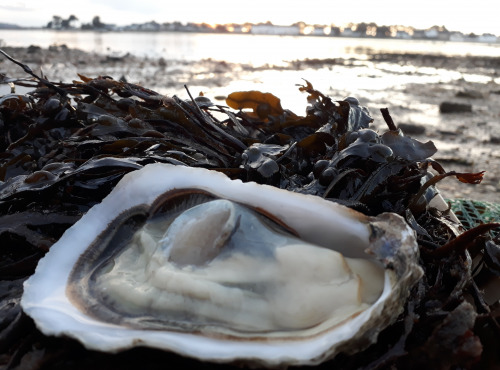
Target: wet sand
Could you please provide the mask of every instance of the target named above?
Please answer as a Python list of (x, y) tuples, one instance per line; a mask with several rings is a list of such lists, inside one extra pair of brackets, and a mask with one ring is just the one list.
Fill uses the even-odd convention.
[[(273, 92), (282, 99), (284, 107), (303, 114), (305, 97), (298, 94), (294, 85), (302, 82), (301, 78), (308, 78), (317, 89), (334, 99), (341, 99), (347, 95), (354, 95), (368, 108), (375, 120), (373, 127), (381, 132), (387, 128), (378, 109), (388, 107), (395, 121), (407, 135), (423, 141), (433, 140), (439, 151), (434, 157), (447, 171), (468, 172), (487, 171), (481, 185), (467, 185), (449, 177), (437, 185), (445, 198), (461, 198), (495, 202), (500, 201), (500, 60), (487, 57), (449, 57), (438, 55), (412, 54), (369, 54), (366, 60), (341, 59), (290, 61), (287, 66), (254, 66), (228, 63), (209, 59), (193, 62), (136, 57), (132, 55), (103, 55), (55, 46), (48, 49), (3, 47), (8, 54), (27, 64), (37, 73), (41, 71), (52, 81), (68, 82), (78, 78), (77, 73), (89, 76), (107, 75), (117, 79), (123, 78), (164, 94), (186, 97), (185, 84), (195, 93), (202, 91), (211, 99), (223, 104), (223, 98), (230, 92), (241, 89), (254, 89)], [(0, 72), (14, 78), (27, 77), (20, 67), (0, 56)], [(444, 101), (470, 106), (470, 112), (441, 113), (439, 107)], [(0, 95), (10, 92), (8, 85), (0, 85)], [(327, 83), (320, 77), (331, 74), (332, 81)], [(350, 77), (339, 82), (339, 74)], [(403, 83), (387, 81), (392, 78)], [(17, 92), (24, 93), (19, 87)], [(285, 87), (282, 81), (288, 81)]]

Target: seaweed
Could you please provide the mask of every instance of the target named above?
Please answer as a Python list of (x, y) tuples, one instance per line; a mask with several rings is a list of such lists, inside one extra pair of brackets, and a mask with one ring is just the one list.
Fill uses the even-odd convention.
[[(183, 100), (176, 96), (168, 97), (141, 86), (105, 76), (93, 78), (80, 75), (78, 80), (68, 83), (50, 81), (0, 50), (2, 55), (22, 68), (29, 78), (2, 77), (1, 83), (9, 84), (13, 92), (0, 98), (0, 364), (12, 369), (28, 364), (40, 368), (157, 368), (162, 365), (228, 368), (233, 366), (207, 364), (151, 349), (138, 348), (117, 354), (106, 354), (85, 350), (78, 342), (65, 338), (49, 338), (40, 333), (30, 319), (22, 313), (19, 303), (23, 281), (33, 273), (38, 261), (58, 238), (89, 209), (104, 198), (125, 174), (151, 163), (166, 163), (204, 168), (225, 173), (230, 178), (267, 184), (292, 191), (316, 195), (349, 206), (371, 216), (390, 211), (402, 215), (416, 232), (425, 276), (413, 289), (405, 309), (396, 322), (381, 333), (378, 342), (356, 355), (339, 355), (318, 368), (416, 368), (427, 365), (437, 369), (460, 368), (483, 369), (499, 363), (500, 317), (498, 298), (491, 300), (481, 290), (493, 282), (498, 289), (500, 238), (489, 232), (500, 226), (492, 222), (467, 231), (453, 219), (449, 211), (436, 209), (431, 202), (437, 196), (436, 183), (449, 176), (471, 184), (480, 184), (484, 173), (460, 173), (448, 171), (431, 157), (438, 151), (431, 141), (422, 143), (406, 135), (397, 126), (386, 107), (381, 111), (389, 129), (381, 134), (369, 128), (373, 120), (368, 110), (353, 97), (335, 101), (316, 90), (308, 80), (298, 90), (307, 94), (308, 107), (302, 116), (281, 107), (280, 99), (272, 94), (255, 91), (236, 92), (229, 95), (225, 106), (215, 104), (205, 96), (193, 97), (187, 88), (189, 99)], [(15, 85), (30, 87), (34, 90), (25, 95), (15, 94)]]

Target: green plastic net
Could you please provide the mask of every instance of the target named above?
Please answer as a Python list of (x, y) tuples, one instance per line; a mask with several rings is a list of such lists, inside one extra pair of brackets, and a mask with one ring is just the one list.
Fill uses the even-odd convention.
[(447, 199), (447, 201), (451, 206), (452, 210), (463, 225), (466, 230), (483, 223), (496, 222), (500, 222), (500, 204), (496, 203), (487, 202), (464, 199)]

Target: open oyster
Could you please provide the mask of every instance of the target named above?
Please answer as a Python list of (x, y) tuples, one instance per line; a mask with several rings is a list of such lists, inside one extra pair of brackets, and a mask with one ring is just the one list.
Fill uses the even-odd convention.
[(401, 217), (390, 213), (369, 217), (315, 196), (304, 195), (257, 184), (234, 181), (217, 172), (180, 166), (153, 164), (125, 176), (112, 192), (63, 235), (39, 264), (35, 273), (25, 284), (22, 306), (45, 334), (70, 336), (79, 340), (88, 348), (104, 351), (116, 351), (136, 346), (147, 346), (164, 349), (200, 359), (218, 362), (246, 361), (265, 366), (280, 366), (319, 363), (341, 352), (354, 353), (374, 342), (379, 332), (401, 313), (410, 288), (422, 276), (414, 233)]

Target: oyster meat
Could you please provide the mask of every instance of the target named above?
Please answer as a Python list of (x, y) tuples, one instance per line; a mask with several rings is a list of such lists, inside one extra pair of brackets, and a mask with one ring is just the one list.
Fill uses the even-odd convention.
[(369, 217), (315, 196), (299, 194), (267, 186), (233, 180), (220, 173), (208, 170), (153, 163), (125, 176), (110, 194), (64, 234), (39, 264), (35, 273), (25, 284), (22, 306), (45, 334), (70, 336), (82, 342), (87, 348), (113, 352), (140, 345), (163, 349), (204, 360), (219, 362), (245, 362), (266, 366), (317, 364), (341, 352), (354, 353), (374, 342), (381, 330), (394, 321), (401, 312), (411, 287), (422, 276), (414, 233), (401, 217), (390, 213)]

